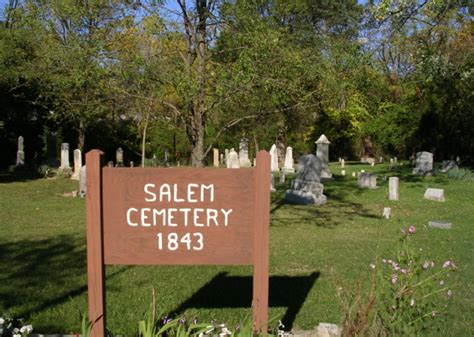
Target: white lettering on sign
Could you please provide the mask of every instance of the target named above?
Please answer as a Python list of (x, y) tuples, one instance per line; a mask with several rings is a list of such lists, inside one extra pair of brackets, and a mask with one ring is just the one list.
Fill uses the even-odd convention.
[[(146, 183), (143, 188), (145, 196), (144, 200), (148, 203), (157, 203), (156, 207), (151, 207), (137, 208), (131, 207), (127, 209), (126, 216), (126, 221), (129, 227), (189, 227), (190, 229), (194, 227), (206, 228), (213, 227), (228, 227), (233, 209), (215, 208), (204, 208), (204, 205), (215, 202), (215, 189), (213, 184), (205, 184), (189, 183), (182, 188), (178, 188), (178, 184), (162, 184), (158, 186), (152, 183)], [(198, 251), (204, 249), (204, 234), (200, 232), (190, 232), (180, 235), (174, 232), (166, 234), (160, 232), (157, 235), (157, 243), (159, 251), (165, 249), (171, 251), (175, 251), (181, 249)], [(178, 208), (166, 207), (166, 203), (185, 203), (201, 203), (200, 207), (191, 208), (189, 207)]]

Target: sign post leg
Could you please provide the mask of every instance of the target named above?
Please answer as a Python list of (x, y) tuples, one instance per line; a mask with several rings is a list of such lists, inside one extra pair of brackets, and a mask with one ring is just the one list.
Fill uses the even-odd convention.
[(91, 333), (91, 337), (105, 337), (105, 312), (104, 267), (103, 234), (102, 193), (102, 152), (98, 150), (92, 150), (86, 154), (86, 160), (87, 188), (86, 193), (87, 221), (87, 257), (88, 289), (89, 319), (93, 325)]
[(257, 154), (256, 183), (255, 223), (254, 240), (254, 265), (253, 288), (253, 309), (254, 331), (266, 335), (268, 328), (269, 267), (269, 245), (270, 201), (270, 156), (266, 151), (261, 151)]

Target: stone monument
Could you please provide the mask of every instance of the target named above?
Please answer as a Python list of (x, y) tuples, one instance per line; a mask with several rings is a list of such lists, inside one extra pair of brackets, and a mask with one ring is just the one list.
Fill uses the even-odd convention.
[(397, 177), (390, 177), (389, 180), (389, 200), (399, 200), (399, 178)]
[(240, 167), (251, 167), (251, 163), (249, 159), (248, 148), (248, 139), (244, 138), (242, 138), (239, 144), (239, 157)]
[(429, 152), (423, 151), (424, 152), (420, 152), (416, 153), (415, 166), (415, 167), (412, 172), (413, 174), (420, 175), (431, 175), (433, 170), (433, 154)]
[(279, 172), (278, 156), (276, 144), (273, 144), (270, 150), (271, 162), (271, 172)]
[(238, 155), (234, 148), (231, 148), (230, 152), (229, 150), (228, 160), (229, 164), (228, 165), (229, 168), (240, 168), (240, 163)]
[(377, 188), (377, 177), (374, 173), (361, 172), (358, 178), (358, 186), (361, 188), (366, 188), (373, 189)]
[(67, 143), (62, 143), (61, 146), (61, 165), (58, 170), (64, 173), (70, 174), (72, 170), (71, 169), (69, 159), (69, 144)]
[(215, 148), (213, 150), (213, 166), (215, 167), (219, 167), (219, 149)]
[(86, 176), (87, 178), (86, 171), (86, 165), (85, 165), (81, 167), (79, 173), (79, 194), (81, 198), (85, 197), (86, 193)]
[[(118, 147), (116, 151), (116, 167), (123, 167), (124, 165), (123, 155), (123, 151), (121, 147)], [(155, 158), (156, 160), (156, 157)]]
[(292, 188), (286, 191), (285, 196), (286, 201), (297, 204), (305, 204), (322, 205), (327, 202), (327, 197), (323, 194), (324, 186), (320, 183), (323, 164), (320, 158), (310, 154), (311, 155), (306, 155), (299, 158), (299, 168), (297, 177), (292, 182)]
[(287, 173), (295, 173), (293, 156), (293, 151), (292, 147), (287, 147), (286, 150), (284, 165), (282, 169), (282, 172)]
[(81, 150), (77, 149), (76, 148), (73, 152), (74, 160), (74, 171), (70, 179), (79, 180), (80, 176), (80, 171), (82, 167), (82, 155)]
[(18, 148), (17, 153), (16, 162), (15, 166), (23, 166), (25, 163), (24, 144), (24, 140), (22, 136), (19, 136), (18, 139)]
[(317, 146), (317, 151), (316, 155), (321, 159), (322, 163), (322, 165), (321, 178), (326, 179), (331, 179), (332, 175), (329, 169), (329, 146), (330, 142), (324, 134), (322, 135), (321, 135), (319, 139), (315, 142)]

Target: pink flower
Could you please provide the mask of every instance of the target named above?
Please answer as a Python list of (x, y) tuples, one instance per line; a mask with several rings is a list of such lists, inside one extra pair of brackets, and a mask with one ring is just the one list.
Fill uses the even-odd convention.
[(400, 270), (402, 274), (406, 274), (410, 271), (406, 269), (402, 269)]
[(448, 268), (457, 269), (457, 266), (450, 260), (447, 260), (445, 263), (444, 261), (443, 268)]
[(385, 263), (388, 261), (386, 259), (382, 259), (382, 262)]
[(397, 274), (393, 274), (391, 277), (391, 282), (392, 284), (396, 284), (398, 280), (398, 276)]
[(416, 227), (412, 225), (412, 226), (409, 227), (408, 231), (411, 235), (412, 234), (416, 233)]

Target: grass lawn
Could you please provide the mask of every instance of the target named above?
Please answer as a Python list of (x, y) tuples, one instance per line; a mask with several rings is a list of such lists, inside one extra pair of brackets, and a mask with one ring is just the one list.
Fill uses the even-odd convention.
[[(328, 203), (320, 207), (292, 205), (284, 203), (284, 192), (290, 183), (277, 184), (277, 192), (272, 193), (270, 265), (270, 316), (282, 318), (288, 327), (312, 329), (320, 322), (339, 323), (340, 307), (336, 288), (354, 286), (360, 281), (369, 282), (371, 271), (369, 266), (376, 256), (391, 258), (395, 255), (401, 228), (415, 225), (418, 230), (413, 240), (425, 253), (439, 263), (452, 258), (460, 268), (448, 282), (456, 286), (447, 314), (438, 319), (444, 320), (442, 336), (472, 336), (474, 332), (473, 250), (474, 232), (474, 181), (449, 180), (443, 176), (421, 178), (409, 175), (409, 166), (401, 166), (395, 171), (388, 171), (388, 164), (372, 166), (346, 162), (347, 177), (340, 177), (339, 163), (331, 163), (335, 179), (325, 184)], [(87, 311), (85, 224), (85, 200), (61, 195), (79, 188), (76, 181), (60, 179), (13, 180), (5, 174), (0, 176), (0, 314), (7, 313), (11, 316), (24, 317), (40, 333), (74, 333), (80, 330), (79, 313)], [(108, 329), (115, 334), (136, 335), (138, 322), (150, 308), (152, 289), (156, 292), (157, 304), (163, 315), (182, 315), (207, 321), (214, 319), (233, 325), (251, 314), (251, 268), (218, 266), (165, 267), (111, 266), (106, 268)], [(400, 177), (400, 201), (388, 201), (388, 181), (377, 180), (380, 188), (373, 190), (359, 189), (351, 173), (360, 169)], [(422, 199), (426, 187), (444, 187), (447, 200), (443, 203)], [(451, 230), (427, 229), (428, 220), (448, 220), (454, 224)], [(388, 220), (380, 218), (384, 206), (391, 206), (393, 217)]]

